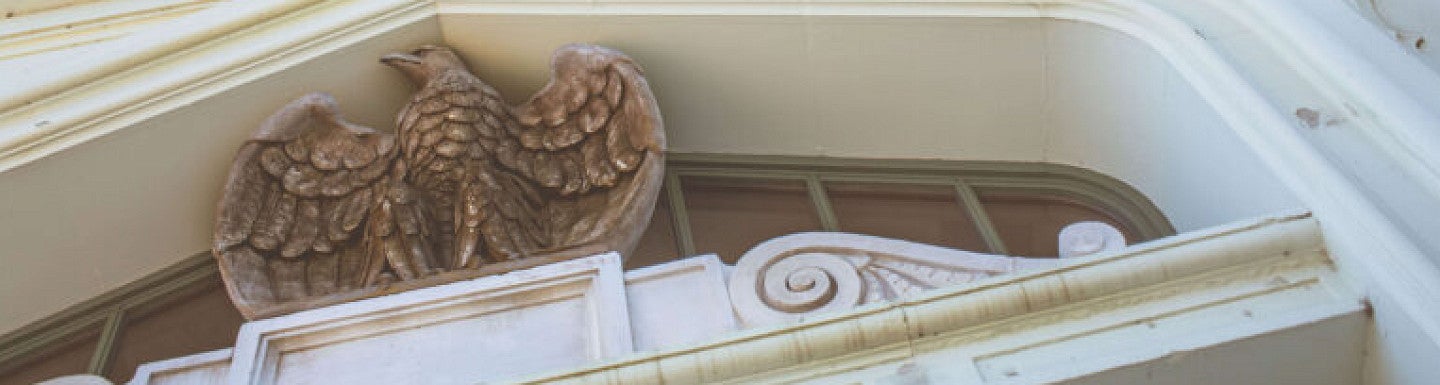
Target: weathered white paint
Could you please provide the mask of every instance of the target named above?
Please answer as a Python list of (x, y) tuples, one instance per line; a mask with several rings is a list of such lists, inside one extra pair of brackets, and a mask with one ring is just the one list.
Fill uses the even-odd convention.
[(1080, 385), (1129, 384), (1166, 385), (1197, 384), (1342, 385), (1363, 383), (1360, 377), (1362, 360), (1356, 359), (1365, 353), (1363, 330), (1367, 328), (1369, 320), (1361, 312), (1317, 321), (1274, 333), (1235, 340), (1202, 349), (1176, 350), (1154, 360), (1104, 371), (1060, 383)]
[[(764, 328), (686, 349), (639, 356), (616, 362), (533, 378), (536, 383), (904, 383), (967, 384), (1054, 383), (1063, 381), (1132, 378), (1124, 369), (1147, 365), (1161, 369), (1160, 380), (1172, 384), (1241, 383), (1283, 383), (1354, 384), (1360, 380), (1365, 319), (1360, 295), (1328, 263), (1315, 220), (1302, 215), (1257, 219), (1138, 245), (1117, 253), (1062, 260), (1065, 267), (1001, 277), (939, 289), (891, 302), (878, 303), (788, 326)], [(1238, 342), (1249, 346), (1242, 356), (1256, 359), (1223, 373), (1234, 360), (1216, 357)], [(1333, 366), (1317, 369), (1302, 363), (1323, 353)], [(1295, 351), (1309, 348), (1333, 348), (1322, 353)], [(1269, 357), (1259, 353), (1291, 353), (1285, 357)], [(1295, 334), (1323, 336), (1297, 340)], [(1179, 364), (1190, 354), (1196, 360)], [(1164, 372), (1179, 367), (1192, 371)]]
[(616, 358), (633, 351), (620, 255), (613, 253), (550, 264), (514, 272), (315, 309), (247, 323), (239, 332), (229, 372), (228, 384), (390, 384), (420, 381), (432, 384), (468, 384), (480, 381), (497, 381), (523, 374), (562, 369)]
[(142, 364), (137, 368), (134, 377), (126, 384), (137, 385), (182, 385), (223, 384), (228, 375), (231, 364), (232, 348), (226, 348), (213, 351)]
[(1403, 49), (1422, 58), (1434, 70), (1440, 73), (1440, 48), (1432, 44), (1440, 43), (1440, 3), (1426, 0), (1348, 0), (1352, 7), (1372, 23), (1379, 31), (1388, 35)]
[(838, 232), (805, 232), (776, 237), (757, 244), (742, 255), (730, 274), (729, 291), (737, 316), (747, 328), (790, 324), (850, 311), (865, 304), (905, 300), (922, 294), (931, 289), (981, 281), (990, 277), (1053, 268), (1063, 265), (1057, 258), (1030, 258), (986, 254), (882, 237)]
[(94, 375), (84, 374), (82, 375), (73, 375), (58, 377), (37, 383), (34, 385), (111, 385), (111, 382), (102, 377)]
[[(43, 4), (27, 4), (22, 0), (11, 0), (0, 6), (0, 12), (4, 12), (5, 22), (0, 23), (0, 60), (13, 70), (19, 63), (34, 63), (40, 68), (52, 68), (57, 63), (66, 63), (77, 57), (93, 57), (114, 49), (114, 41), (137, 33), (152, 32), (158, 25), (199, 11), (220, 3), (204, 0), (117, 0), (98, 2), (50, 2), (47, 7)], [(0, 84), (15, 86), (22, 82), (41, 84), (58, 76), (65, 76), (64, 71), (23, 71), (23, 75), (43, 75), (38, 77), (18, 76), (0, 80)], [(0, 91), (0, 100), (9, 100), (26, 87), (20, 86)], [(85, 63), (72, 63), (77, 67), (83, 67)], [(10, 106), (1, 101), (0, 106)]]
[[(1137, 368), (1159, 371), (1161, 380), (1179, 384), (1213, 383), (1218, 377), (1237, 382), (1351, 384), (1359, 380), (1365, 320), (1358, 294), (1328, 264), (1315, 221), (1304, 214), (1251, 220), (1143, 244), (1117, 252), (1049, 262), (1060, 267), (953, 284), (890, 298), (829, 316), (809, 313), (799, 324), (761, 326), (737, 335), (717, 258), (711, 254), (626, 273), (624, 293), (618, 290), (618, 256), (611, 254), (298, 313), (246, 324), (232, 363), (229, 349), (143, 365), (131, 384), (355, 383), (508, 381), (555, 371), (541, 380), (574, 383), (814, 382), (988, 383), (1089, 382), (1133, 378)], [(848, 250), (894, 253), (889, 258), (927, 265), (957, 257), (959, 251), (899, 241), (831, 233), (812, 233), (778, 238), (751, 251), (754, 256), (781, 249), (775, 245), (820, 245), (839, 255)], [(577, 333), (616, 337), (633, 335), (642, 355), (621, 357), (567, 344)], [(561, 289), (587, 299), (587, 310), (558, 315), (540, 308), (578, 298), (553, 292), (578, 281), (589, 290)], [(730, 283), (754, 287), (762, 278), (738, 273)], [(972, 255), (959, 255), (970, 267), (997, 262)], [(609, 362), (577, 369), (576, 355)], [(482, 328), (468, 321), (477, 319), (505, 319)], [(1319, 369), (1294, 363), (1327, 363)]]
[(625, 272), (625, 280), (628, 310), (635, 351), (642, 352), (681, 348), (705, 342), (739, 329), (726, 288), (724, 266), (716, 254), (706, 254)]
[(1118, 250), (1124, 248), (1127, 244), (1123, 234), (1118, 229), (1103, 222), (1091, 221), (1084, 221), (1070, 224), (1061, 229), (1057, 236), (1058, 249), (1060, 258), (1066, 258), (1090, 255), (1102, 252)]

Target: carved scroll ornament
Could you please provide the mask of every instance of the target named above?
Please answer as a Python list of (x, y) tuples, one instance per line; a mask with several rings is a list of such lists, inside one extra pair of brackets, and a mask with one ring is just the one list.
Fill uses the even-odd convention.
[(866, 235), (832, 232), (811, 232), (778, 237), (757, 245), (740, 258), (731, 274), (729, 291), (736, 314), (747, 327), (754, 327), (798, 322), (813, 316), (844, 311), (865, 304), (902, 299), (929, 289), (969, 282), (997, 275), (1042, 269), (1059, 266), (1060, 261), (1052, 258), (1028, 258), (983, 254), (912, 242)]
[(639, 66), (624, 54), (607, 48), (575, 44), (558, 49), (552, 59), (553, 80), (526, 103), (514, 107), (506, 105), (498, 93), (468, 71), (458, 56), (448, 48), (429, 46), (380, 59), (409, 77), (419, 88), (399, 114), (394, 135), (344, 121), (328, 94), (309, 94), (285, 106), (268, 119), (239, 150), (221, 199), (213, 249), (233, 302), (249, 320), (381, 294), (609, 251), (630, 252), (649, 221), (663, 173), (665, 141), (659, 110)]

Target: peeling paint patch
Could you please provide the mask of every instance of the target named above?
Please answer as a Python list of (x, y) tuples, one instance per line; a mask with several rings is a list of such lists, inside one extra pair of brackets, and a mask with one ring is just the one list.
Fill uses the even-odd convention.
[(1306, 127), (1313, 128), (1317, 128), (1320, 123), (1320, 113), (1316, 110), (1308, 108), (1300, 108), (1295, 111), (1295, 115)]
[(1338, 117), (1330, 116), (1316, 109), (1302, 107), (1295, 110), (1295, 115), (1306, 128), (1316, 129), (1325, 126), (1334, 126), (1345, 122), (1344, 117)]

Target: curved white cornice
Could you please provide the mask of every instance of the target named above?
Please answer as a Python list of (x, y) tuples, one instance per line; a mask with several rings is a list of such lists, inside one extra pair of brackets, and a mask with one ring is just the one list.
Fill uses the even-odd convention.
[[(256, 24), (275, 16), (293, 11), (309, 2), (305, 1), (234, 3), (211, 8), (180, 20), (148, 26), (146, 30), (124, 36), (114, 41), (101, 44), (110, 49), (80, 60), (62, 61), (52, 60), (42, 67), (34, 63), (8, 63), (12, 71), (19, 71), (26, 76), (11, 77), (6, 80), (8, 85), (0, 96), (0, 109), (14, 110), (104, 77), (110, 76), (175, 53), (179, 50), (207, 42)], [(67, 18), (45, 18), (46, 13), (18, 19), (21, 26), (5, 35), (11, 39), (25, 35), (37, 35), (49, 29), (69, 29), (75, 22)], [(117, 18), (129, 13), (136, 13), (152, 15), (163, 13), (166, 9), (152, 9), (129, 12), (125, 9), (101, 9), (96, 12), (115, 12), (116, 16), (96, 17), (91, 20), (101, 20)], [(7, 52), (8, 56), (18, 55), (25, 52)], [(6, 51), (17, 50), (11, 45)]]
[[(801, 323), (757, 328), (685, 348), (646, 354), (530, 378), (519, 383), (601, 384), (606, 383), (891, 383), (894, 366), (926, 367), (926, 383), (1054, 383), (1163, 357), (1177, 358), (1175, 352), (1196, 352), (1219, 341), (1246, 338), (1361, 311), (1357, 296), (1327, 263), (1317, 223), (1305, 214), (1252, 220), (1141, 244), (1117, 252), (1060, 261), (1060, 267), (954, 285), (857, 307), (847, 312), (808, 318)], [(1133, 334), (1109, 340), (1099, 336), (1131, 327), (1158, 331), (1156, 325), (1186, 323), (1185, 331), (1175, 335)], [(1070, 343), (1064, 359), (1027, 360), (1025, 352), (1039, 351)], [(1234, 305), (1242, 326), (1224, 325), (1223, 313), (1211, 310)], [(1265, 310), (1265, 301), (1283, 305), (1283, 309)], [(1321, 294), (1308, 300), (1291, 293)], [(742, 282), (755, 276), (736, 275), (730, 278)], [(933, 250), (911, 249), (923, 256)], [(1126, 340), (1126, 346), (1107, 341)]]

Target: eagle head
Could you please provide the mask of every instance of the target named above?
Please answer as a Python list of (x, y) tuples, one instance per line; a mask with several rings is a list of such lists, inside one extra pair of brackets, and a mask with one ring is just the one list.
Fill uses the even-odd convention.
[(379, 61), (400, 71), (418, 85), (423, 86), (433, 77), (452, 69), (464, 70), (465, 66), (458, 55), (450, 49), (445, 47), (429, 45), (423, 45), (407, 53), (394, 53), (383, 56)]

